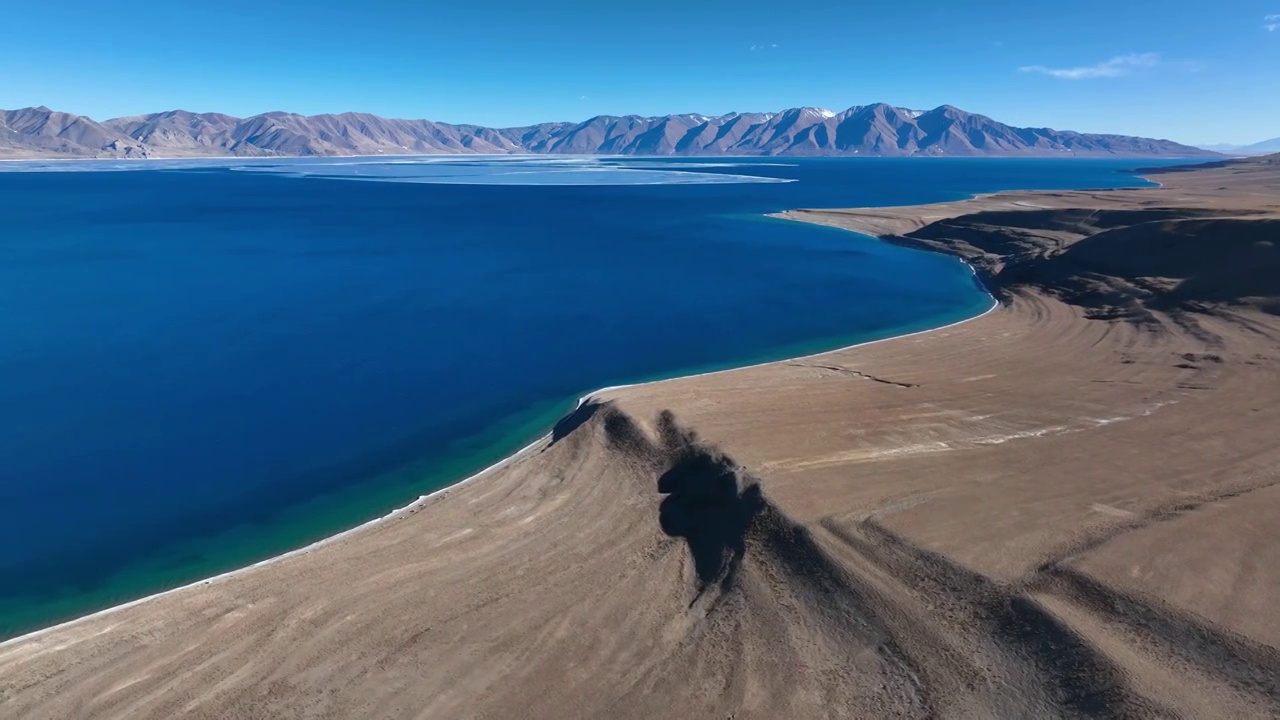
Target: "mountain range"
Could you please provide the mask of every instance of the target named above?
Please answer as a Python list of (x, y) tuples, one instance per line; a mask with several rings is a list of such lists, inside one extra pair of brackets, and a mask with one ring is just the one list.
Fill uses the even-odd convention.
[(926, 112), (879, 104), (852, 107), (841, 112), (803, 106), (776, 113), (731, 113), (726, 115), (598, 116), (579, 123), (561, 122), (502, 129), (419, 120), (387, 119), (364, 112), (307, 116), (275, 111), (246, 118), (179, 110), (101, 121), (39, 107), (0, 112), (0, 157), (117, 157), (405, 155), (438, 153), (663, 155), (1026, 156), (1140, 156), (1203, 157), (1217, 153), (1167, 140), (1007, 126), (988, 117), (945, 105)]
[(1280, 137), (1278, 137), (1247, 145), (1221, 144), (1197, 146), (1203, 149), (1226, 154), (1243, 155), (1263, 155), (1280, 152)]

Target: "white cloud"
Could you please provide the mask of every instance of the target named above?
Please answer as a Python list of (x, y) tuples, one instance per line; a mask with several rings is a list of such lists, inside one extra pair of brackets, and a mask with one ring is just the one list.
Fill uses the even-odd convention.
[(750, 46), (750, 51), (753, 52), (764, 50), (775, 49), (779, 46), (775, 43), (771, 43), (769, 44), (754, 44)]
[(1280, 14), (1272, 14), (1264, 17), (1264, 23), (1263, 27), (1269, 32), (1273, 32), (1280, 28)]
[(1160, 56), (1154, 53), (1133, 53), (1117, 56), (1094, 65), (1070, 68), (1050, 68), (1042, 65), (1024, 66), (1019, 68), (1019, 72), (1044, 74), (1056, 78), (1073, 80), (1122, 76), (1130, 74), (1137, 69), (1154, 67), (1160, 64)]

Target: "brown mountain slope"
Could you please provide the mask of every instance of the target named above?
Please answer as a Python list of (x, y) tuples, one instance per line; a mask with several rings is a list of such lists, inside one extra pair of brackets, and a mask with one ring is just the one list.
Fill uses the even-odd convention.
[(1280, 155), (1147, 171), (1169, 185), (1165, 191), (1123, 190), (1082, 193), (1003, 193), (973, 200), (929, 206), (785, 214), (890, 237), (895, 242), (963, 254), (998, 292), (1023, 286), (1052, 294), (1084, 308), (1092, 317), (1151, 319), (1155, 310), (1181, 313), (1225, 307), (1251, 307), (1280, 314), (1275, 298), (1280, 296)]
[(82, 116), (37, 107), (10, 111), (0, 110), (0, 152), (7, 155), (36, 154), (47, 156), (93, 156), (101, 154), (122, 157), (145, 157), (145, 149), (129, 137)]
[(239, 120), (231, 116), (214, 113), (192, 113), (180, 110), (150, 115), (109, 120), (105, 126), (140, 142), (145, 142), (150, 148), (176, 151), (203, 152), (230, 151), (233, 144), (232, 135)]
[(732, 113), (721, 116), (683, 114), (654, 117), (601, 115), (579, 123), (547, 123), (526, 127), (500, 129), (417, 120), (387, 119), (363, 112), (306, 116), (276, 111), (241, 119), (215, 113), (196, 114), (180, 110), (92, 123), (93, 132), (78, 132), (73, 143), (53, 144), (37, 129), (41, 123), (63, 127), (62, 115), (41, 107), (4, 113), (23, 121), (0, 128), (0, 141), (8, 154), (46, 155), (53, 153), (87, 156), (284, 155), (350, 155), (460, 153), (537, 153), (646, 155), (770, 155), (983, 156), (1122, 156), (1211, 157), (1214, 153), (1164, 140), (1013, 127), (948, 105), (922, 112), (877, 103), (836, 112), (807, 106), (774, 113)]

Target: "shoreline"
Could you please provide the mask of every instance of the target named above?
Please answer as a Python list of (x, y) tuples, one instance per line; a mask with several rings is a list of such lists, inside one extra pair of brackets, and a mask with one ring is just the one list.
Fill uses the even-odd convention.
[[(922, 248), (970, 259), (1000, 303), (978, 316), (824, 351), (797, 347), (798, 361), (772, 360), (591, 391), (557, 432), (415, 505), (422, 512), (309, 545), (266, 572), (240, 574), (95, 621), (76, 620), (29, 634), (0, 650), (0, 699), (23, 717), (216, 718), (262, 714), (301, 717), (380, 715), (654, 718), (680, 714), (751, 717), (992, 717), (1077, 714), (1103, 706), (1134, 717), (1271, 717), (1280, 706), (1274, 683), (1280, 639), (1274, 604), (1280, 559), (1257, 551), (1280, 537), (1280, 446), (1268, 431), (1280, 422), (1280, 319), (1280, 254), (1269, 240), (1280, 227), (1280, 161), (1245, 169), (1169, 176), (1166, 190), (1025, 193), (970, 203), (799, 213), (807, 221), (853, 229), (898, 227)], [(712, 538), (735, 550), (712, 575), (701, 539), (739, 509), (756, 518)], [(707, 508), (706, 492), (731, 476), (738, 491)], [(1169, 277), (1160, 287), (1131, 287), (1132, 278)]]
[(38, 640), (40, 635), (67, 628), (121, 611), (189, 589), (211, 585), (228, 580), (237, 575), (261, 568), (295, 557), (303, 555), (362, 531), (395, 519), (421, 506), (432, 498), (469, 483), (518, 459), (550, 437), (549, 431), (514, 453), (468, 477), (425, 495), (420, 496), (408, 504), (394, 509), (383, 515), (364, 522), (356, 526), (295, 549), (261, 560), (249, 565), (224, 572), (211, 577), (195, 581), (96, 611), (92, 613), (23, 634), (0, 642), (0, 649), (25, 641)]
[[(423, 506), (432, 499), (509, 465), (549, 439), (554, 428), (550, 428), (520, 449), (460, 480), (419, 497), (380, 516), (289, 551), (202, 579), (190, 582), (0, 641), (0, 650), (24, 641), (37, 640), (39, 636), (121, 611), (189, 589), (223, 582), (244, 573), (303, 555), (403, 516)], [(611, 391), (648, 386), (660, 383), (704, 377), (811, 359), (852, 349), (952, 328), (986, 316), (1001, 307), (1000, 299), (984, 280), (983, 274), (964, 255), (940, 248), (897, 243), (891, 236), (801, 219), (794, 215), (804, 213), (808, 209), (793, 209), (759, 216), (766, 218), (828, 227), (865, 236), (877, 241), (918, 251), (941, 254), (961, 262), (969, 271), (973, 280), (992, 303), (976, 315), (942, 325), (800, 355), (631, 383), (596, 388), (579, 397), (570, 413), (597, 396)], [(1061, 192), (1108, 192), (1114, 190), (1158, 189), (1162, 184), (1126, 170), (1118, 173), (1153, 183), (1158, 187), (1085, 188), (1067, 191), (1014, 189), (972, 194), (963, 200), (925, 204), (929, 206), (980, 201), (1010, 193)], [(234, 156), (202, 156), (198, 158), (168, 158), (177, 160), (194, 159), (222, 160), (241, 159)], [(122, 162), (128, 160), (166, 160), (162, 158), (117, 159), (99, 158), (93, 160)], [(407, 156), (332, 156), (333, 158), (356, 157), (431, 157), (435, 155), (411, 155)], [(279, 160), (280, 156), (248, 159)], [(514, 157), (514, 155), (489, 155), (489, 157)], [(68, 161), (86, 160), (81, 158), (64, 158)], [(584, 156), (589, 157), (623, 157), (619, 156)], [(452, 154), (437, 154), (448, 158)], [(861, 208), (874, 211), (879, 208)]]
[[(473, 482), (518, 460), (551, 438), (553, 429), (549, 429), (534, 440), (513, 453), (467, 477), (417, 498), (380, 516), (298, 548), (260, 560), (248, 565), (99, 610), (1, 641), (0, 650), (28, 641), (38, 641), (42, 635), (64, 629), (190, 589), (217, 584), (242, 574), (306, 554), (401, 517), (425, 505), (432, 499)], [(860, 342), (802, 355), (638, 382), (597, 388), (578, 398), (572, 410), (577, 410), (600, 394), (623, 389), (649, 386), (661, 383), (705, 377), (809, 359), (871, 345), (921, 335), (951, 328), (982, 318), (1000, 308), (1001, 302), (986, 285), (977, 270), (965, 259), (957, 255), (947, 255), (966, 265), (979, 289), (991, 300), (991, 305), (979, 314), (942, 325)], [(939, 252), (935, 250), (914, 248), (922, 252)], [(889, 242), (884, 238), (870, 236), (880, 242)], [(794, 222), (805, 222), (787, 218), (778, 218)]]

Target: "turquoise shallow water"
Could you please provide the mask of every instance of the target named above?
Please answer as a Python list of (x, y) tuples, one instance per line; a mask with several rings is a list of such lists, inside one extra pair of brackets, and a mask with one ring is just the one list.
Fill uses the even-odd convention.
[(313, 161), (121, 166), (133, 172), (77, 172), (74, 164), (0, 173), (0, 422), (0, 638), (254, 562), (353, 526), (485, 467), (542, 434), (580, 395), (594, 388), (779, 359), (946, 324), (980, 313), (991, 304), (962, 263), (845, 232), (764, 218), (760, 214), (794, 207), (882, 205), (941, 201), (1006, 188), (1110, 187), (1139, 184), (1118, 161), (961, 160), (611, 161), (569, 159), (550, 163)]

